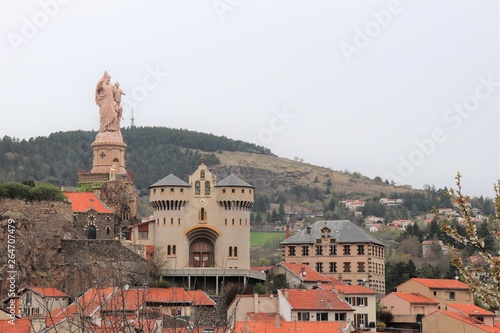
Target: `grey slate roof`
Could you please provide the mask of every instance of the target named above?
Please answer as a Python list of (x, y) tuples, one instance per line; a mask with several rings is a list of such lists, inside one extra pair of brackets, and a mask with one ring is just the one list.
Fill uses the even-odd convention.
[(253, 188), (255, 187), (251, 185), (242, 180), (236, 176), (232, 174), (231, 175), (225, 178), (219, 182), (214, 186), (219, 187), (248, 187)]
[(384, 246), (384, 244), (372, 236), (368, 234), (352, 222), (348, 220), (332, 220), (328, 221), (318, 221), (308, 227), (312, 228), (310, 234), (307, 233), (307, 227), (279, 243), (281, 244), (293, 244), (314, 243), (316, 239), (321, 238), (321, 231), (325, 226), (331, 230), (331, 237), (336, 239), (336, 243), (373, 243)]
[(190, 185), (176, 176), (172, 174), (169, 174), (169, 175), (153, 184), (149, 186), (149, 188), (153, 187), (168, 186), (187, 187), (190, 187)]

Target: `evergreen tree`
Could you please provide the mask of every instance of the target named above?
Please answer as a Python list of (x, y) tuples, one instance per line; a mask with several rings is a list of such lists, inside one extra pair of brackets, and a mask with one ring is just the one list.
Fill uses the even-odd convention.
[(282, 222), (280, 223), (285, 223), (286, 219), (285, 212), (284, 204), (280, 204), (278, 214), (278, 221)]
[(417, 277), (417, 269), (412, 259), (410, 259), (407, 264), (406, 267), (406, 271), (410, 279), (413, 278)]

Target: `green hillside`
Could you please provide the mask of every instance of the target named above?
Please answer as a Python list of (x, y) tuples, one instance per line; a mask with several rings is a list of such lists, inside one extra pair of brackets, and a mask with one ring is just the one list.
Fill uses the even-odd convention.
[[(157, 127), (135, 127), (121, 130), (123, 137), (128, 146), (126, 153), (126, 167), (133, 177), (136, 187), (145, 195), (148, 186), (172, 172), (185, 180), (195, 170), (199, 163), (201, 155), (199, 151), (214, 152), (221, 150), (228, 151), (236, 151), (271, 155), (269, 149), (252, 144), (230, 139), (225, 137), (185, 130)], [(92, 166), (92, 152), (90, 145), (95, 139), (96, 132), (88, 131), (70, 131), (53, 133), (47, 137), (39, 137), (26, 140), (20, 140), (5, 136), (0, 141), (0, 182), (13, 181), (23, 181), (30, 179), (47, 182), (58, 185), (73, 186), (77, 185), (77, 172), (88, 171)], [(213, 154), (206, 154), (206, 165), (214, 165), (220, 162)]]

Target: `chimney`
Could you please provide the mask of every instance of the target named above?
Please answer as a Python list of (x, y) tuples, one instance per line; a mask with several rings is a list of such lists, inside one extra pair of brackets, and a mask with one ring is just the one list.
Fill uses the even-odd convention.
[(248, 325), (246, 322), (244, 325), (244, 333), (249, 333), (248, 326)]
[(288, 239), (290, 236), (290, 226), (288, 223), (286, 226), (286, 235), (285, 239)]
[(327, 300), (327, 308), (332, 308), (332, 301), (331, 300)]
[(341, 283), (343, 283), (343, 279), (341, 273), (338, 277), (338, 281)]
[(259, 313), (259, 303), (258, 294), (256, 293), (254, 293), (254, 311), (255, 313)]
[(280, 316), (279, 314), (275, 314), (275, 327), (278, 328), (280, 327)]

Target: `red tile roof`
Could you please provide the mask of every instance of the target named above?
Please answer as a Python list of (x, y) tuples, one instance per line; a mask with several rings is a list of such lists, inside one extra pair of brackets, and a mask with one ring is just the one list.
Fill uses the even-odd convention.
[(29, 320), (30, 319), (25, 318), (21, 319), (16, 318), (13, 325), (8, 319), (4, 320), (0, 320), (0, 332), (3, 333), (30, 333), (31, 331), (31, 324)]
[(268, 270), (273, 268), (276, 266), (272, 265), (268, 266), (270, 265), (266, 266), (252, 266), (249, 268), (253, 271), (263, 272), (267, 272)]
[(373, 289), (362, 286), (354, 285), (337, 284), (333, 286), (335, 287), (334, 288), (337, 292), (345, 294), (377, 294), (378, 292)]
[(332, 276), (329, 276), (328, 278), (332, 283), (333, 285), (344, 284), (341, 280), (339, 280)]
[(333, 291), (335, 286), (332, 284), (321, 284), (323, 285), (319, 286), (320, 289), (329, 291)]
[(450, 303), (447, 308), (452, 307), (458, 310), (471, 316), (495, 316), (495, 313), (486, 310), (473, 304), (452, 303)]
[(251, 312), (247, 313), (249, 320), (253, 322), (272, 322), (274, 323), (276, 319), (276, 316), (279, 316), (281, 321), (283, 320), (281, 316), (277, 313), (260, 313)]
[(44, 297), (69, 297), (67, 294), (61, 291), (56, 288), (48, 287), (30, 287), (28, 288), (27, 288), (40, 295)]
[(331, 280), (308, 266), (308, 265), (283, 262), (279, 265), (281, 265), (293, 273), (298, 277), (301, 277), (301, 271), (305, 272), (305, 275), (302, 276), (304, 282), (314, 282), (331, 283)]
[(279, 327), (276, 327), (275, 322), (261, 322), (239, 321), (235, 323), (234, 333), (260, 333), (264, 332), (269, 333), (287, 333), (291, 332), (310, 333), (341, 333), (341, 322), (304, 322), (296, 321), (292, 322), (280, 321)]
[(104, 306), (103, 310), (108, 311), (116, 311), (117, 309), (127, 311), (134, 311), (138, 309), (143, 302), (146, 293), (144, 289), (130, 289), (128, 290), (118, 289)]
[(92, 288), (88, 290), (85, 294), (80, 297), (66, 308), (54, 310), (51, 314), (50, 319), (54, 324), (66, 318), (72, 318), (75, 313), (80, 313), (86, 316), (90, 316), (101, 307), (103, 303), (111, 297), (115, 290), (115, 288), (109, 287), (107, 288)]
[(215, 306), (215, 303), (207, 294), (200, 290), (189, 290), (185, 292), (189, 295), (193, 302), (193, 305), (198, 306)]
[(170, 288), (152, 288), (148, 289), (147, 293), (145, 298), (147, 302), (162, 303), (192, 303), (192, 299), (186, 292), (183, 288), (175, 287)]
[(113, 210), (105, 205), (98, 196), (91, 192), (64, 192), (66, 196), (71, 203), (73, 213), (74, 212), (86, 212), (92, 208), (99, 213), (113, 213)]
[(432, 289), (460, 289), (469, 290), (469, 286), (466, 284), (462, 282), (455, 279), (436, 279), (416, 278), (412, 278), (411, 280), (415, 281), (424, 285)]
[(337, 294), (331, 291), (316, 289), (286, 289), (281, 291), (283, 296), (287, 299), (292, 309), (297, 310), (339, 310), (354, 311), (349, 304), (340, 300)]
[(491, 333), (500, 333), (500, 329), (492, 326), (490, 326), (481, 321), (477, 320), (472, 317), (458, 313), (442, 310), (437, 310), (426, 316), (424, 318), (432, 316), (437, 316), (441, 314), (454, 318), (466, 324), (468, 324), (485, 331)]
[(439, 304), (439, 302), (433, 299), (424, 296), (418, 293), (393, 292), (387, 295), (387, 296), (392, 294), (412, 304)]

